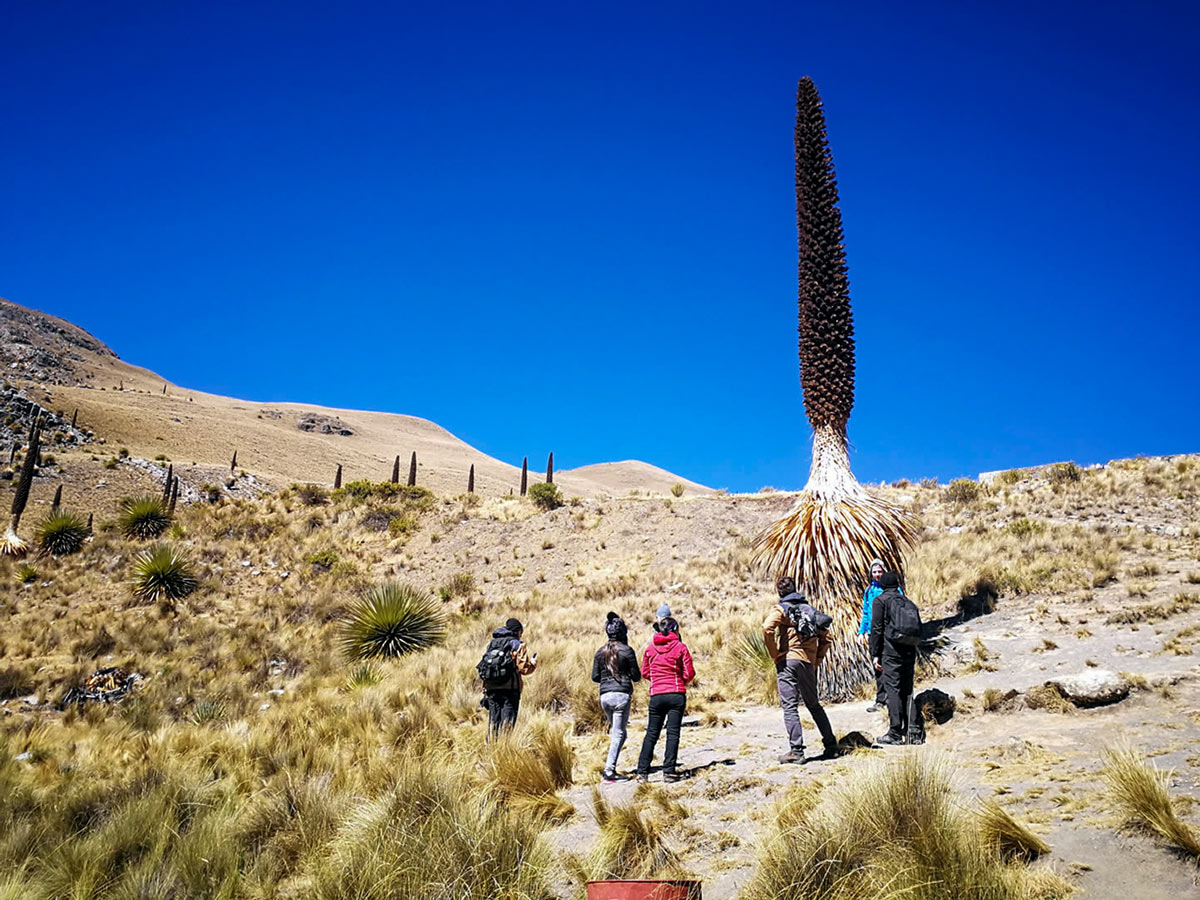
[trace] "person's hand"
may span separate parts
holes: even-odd
[[[881,660],[877,656],[873,661],[876,670],[882,670]]]

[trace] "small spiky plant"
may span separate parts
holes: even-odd
[[[431,595],[407,583],[387,582],[369,589],[349,610],[342,623],[341,641],[343,650],[349,658],[360,660],[381,657],[395,657],[428,648],[441,642],[446,636],[445,618],[439,602]]]
[[[35,534],[36,541],[42,553],[57,557],[73,554],[81,549],[89,534],[88,526],[82,517],[66,510],[53,509],[39,525]]]
[[[808,420],[813,429],[813,450],[809,481],[793,509],[756,539],[755,558],[775,574],[791,573],[806,594],[833,614],[836,637],[850,635],[860,610],[857,592],[873,558],[881,558],[889,569],[902,571],[903,550],[915,540],[916,524],[906,512],[869,495],[855,479],[850,469],[846,429],[854,398],[855,345],[837,187],[820,95],[809,77],[798,82],[795,137],[797,219],[799,238],[799,349],[801,381]],[[823,687],[834,697],[847,698],[858,684],[871,676],[871,668],[860,643],[837,639],[822,670]]]
[[[171,518],[161,497],[149,495],[127,498],[122,501],[118,522],[120,529],[127,538],[146,539],[160,536],[170,526]]]
[[[132,585],[133,593],[141,599],[150,602],[181,599],[192,593],[198,586],[191,561],[182,552],[166,545],[159,545],[142,552],[134,561]]]
[[[21,517],[27,505],[40,446],[41,420],[36,418],[30,430],[29,443],[18,479],[11,509],[11,519],[8,528],[0,545],[0,555],[18,558],[24,557],[28,550],[28,544],[18,536],[17,531]]]

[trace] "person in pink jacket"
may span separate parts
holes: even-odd
[[[653,754],[665,722],[667,734],[663,768],[664,782],[676,782],[682,777],[676,769],[682,719],[686,708],[686,687],[696,676],[690,652],[680,637],[678,621],[668,616],[655,624],[655,633],[644,653],[641,671],[650,684],[649,719],[637,767],[637,779],[642,782],[648,781]]]

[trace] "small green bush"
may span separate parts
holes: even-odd
[[[412,486],[389,482],[372,482],[365,479],[348,483],[334,493],[334,497],[346,497],[356,503],[372,499],[389,500],[397,500],[403,502],[405,506],[422,511],[433,505],[434,499],[432,492],[428,489],[420,486]]]
[[[431,647],[441,642],[446,636],[445,620],[440,606],[432,596],[406,583],[387,582],[370,589],[349,611],[343,621],[341,639],[342,647],[348,658],[360,660],[378,657],[395,657]]]
[[[1011,469],[999,474],[996,480],[1002,485],[1012,486],[1022,480],[1022,475],[1020,471],[1016,469]]]
[[[401,515],[391,519],[388,524],[388,530],[390,535],[394,538],[410,534],[416,531],[419,523],[415,517],[408,515]]]
[[[678,498],[682,496],[685,490],[684,486],[681,482],[677,482],[671,487],[671,492],[674,497]]]
[[[552,510],[563,505],[563,500],[561,492],[557,486],[551,483],[538,483],[530,486],[527,493],[534,505],[543,510]]]
[[[149,495],[139,497],[127,498],[122,501],[118,521],[119,528],[126,537],[140,539],[159,537],[170,525],[171,519],[160,497]]]
[[[453,597],[462,597],[469,596],[473,591],[475,587],[475,580],[472,574],[464,572],[459,572],[452,576],[447,583],[442,586],[441,591],[445,592],[444,599],[449,599]]]
[[[324,549],[326,550],[317,551],[304,557],[304,561],[312,566],[314,570],[318,570],[328,572],[338,563],[340,558],[338,553],[332,549]]]
[[[36,583],[41,577],[40,571],[36,566],[26,563],[22,563],[16,568],[15,577],[18,583],[27,585]]]
[[[197,582],[190,560],[181,552],[166,545],[159,545],[139,555],[135,561],[132,588],[135,595],[146,601],[175,600],[188,596],[197,588]]]
[[[958,504],[968,504],[978,499],[981,494],[981,487],[977,482],[964,478],[952,480],[946,490],[946,496],[949,501]]]
[[[1072,461],[1052,464],[1048,469],[1047,476],[1051,484],[1056,485],[1060,485],[1068,483],[1078,482],[1082,475],[1082,469]]]
[[[1045,524],[1037,521],[1022,517],[1010,523],[1005,530],[1011,535],[1018,538],[1024,538],[1042,534],[1045,530]]]
[[[37,528],[35,535],[37,542],[43,553],[58,557],[74,554],[82,548],[88,534],[86,520],[75,514],[61,509],[50,512]]]

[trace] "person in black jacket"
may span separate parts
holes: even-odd
[[[635,651],[627,644],[627,624],[614,612],[607,613],[605,629],[609,641],[595,653],[592,670],[592,680],[599,684],[600,704],[610,726],[610,747],[602,778],[603,783],[613,783],[623,779],[618,776],[616,770],[617,759],[626,739],[634,683],[642,678]]]
[[[888,626],[895,616],[895,605],[901,595],[898,575],[894,572],[885,572],[878,581],[882,591],[873,601],[869,642],[869,650],[876,669],[881,672],[881,679],[887,695],[886,699],[889,718],[889,731],[876,739],[878,744],[900,745],[905,743],[909,726],[909,705],[912,697],[916,656],[916,646],[895,642],[889,638]]]

